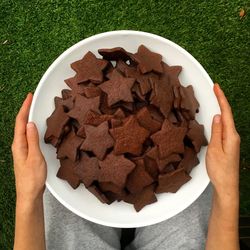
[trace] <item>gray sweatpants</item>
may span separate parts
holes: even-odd
[[[191,205],[182,212],[167,220],[151,226],[139,228],[136,229],[134,240],[127,249],[153,250],[199,250],[204,249],[207,231],[208,219],[210,211],[211,205],[212,188],[210,184],[199,198]],[[96,250],[103,249],[107,250],[120,249],[120,243],[121,229],[108,227],[96,224],[88,221],[74,214],[62,205],[46,189],[44,197],[45,221],[46,242],[47,250]]]

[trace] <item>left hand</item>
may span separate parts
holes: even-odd
[[[22,203],[26,202],[30,203],[42,199],[43,194],[45,186],[45,182],[47,174],[47,169],[45,160],[39,146],[39,139],[38,132],[36,126],[33,122],[28,122],[28,117],[30,108],[32,101],[33,94],[29,93],[24,101],[20,110],[16,118],[15,130],[14,134],[14,138],[12,146],[12,151],[14,163],[14,167],[16,186],[17,201]]]

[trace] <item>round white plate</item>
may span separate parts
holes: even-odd
[[[55,176],[59,167],[59,162],[56,158],[56,151],[51,145],[45,144],[43,139],[46,129],[46,119],[50,116],[54,109],[54,96],[60,96],[62,88],[68,88],[63,80],[73,76],[75,73],[70,66],[71,63],[82,58],[85,53],[91,51],[98,56],[97,50],[100,48],[122,47],[131,52],[136,52],[139,45],[143,44],[151,50],[162,55],[164,61],[170,65],[181,65],[183,69],[180,75],[181,83],[185,86],[189,84],[193,85],[196,96],[200,104],[200,111],[196,117],[199,123],[204,124],[206,137],[210,139],[212,116],[220,111],[212,89],[213,83],[209,76],[203,68],[195,58],[182,48],[169,40],[153,34],[135,31],[114,31],[96,35],[79,42],[68,49],[57,58],[48,69],[41,79],[35,92],[30,112],[29,120],[35,122],[38,128],[40,137],[40,146],[47,162],[48,170],[46,185],[52,194],[66,207],[74,213],[84,218],[93,222],[108,226],[124,228],[129,227],[138,227],[150,225],[163,221],[175,215],[183,210],[196,200],[204,190],[209,182],[205,165],[205,158],[206,148],[203,147],[199,154],[200,164],[191,171],[192,180],[182,186],[180,190],[174,194],[169,193],[157,195],[158,202],[147,206],[138,213],[134,210],[133,206],[124,202],[116,202],[110,205],[102,204],[96,197],[86,190],[82,184],[78,189],[74,190],[64,181]]]

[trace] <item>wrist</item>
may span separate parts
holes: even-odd
[[[16,189],[16,202],[19,204],[34,204],[42,200],[43,200],[43,196],[45,188],[44,186],[43,188],[38,190],[30,189],[21,190],[17,188]]]
[[[218,190],[214,189],[213,198],[213,206],[219,215],[224,217],[225,216],[227,217],[227,221],[229,218],[235,217],[235,219],[238,215],[239,209],[239,192],[236,190],[233,191],[231,190],[227,192],[223,192],[220,190]]]
[[[39,196],[35,198],[28,198],[18,197],[17,195],[16,204],[16,210],[22,212],[31,212],[40,208],[43,207],[43,196]]]
[[[213,185],[214,193],[214,199],[219,202],[222,203],[238,203],[239,201],[239,185],[235,183],[233,186],[232,182],[230,185]]]
[[[234,232],[238,230],[239,210],[239,195],[237,192],[227,193],[223,193],[219,192],[216,190],[214,190],[213,196],[212,213],[218,222],[218,226],[223,228],[224,232],[231,232],[236,233]]]

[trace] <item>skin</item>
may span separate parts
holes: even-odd
[[[214,84],[214,91],[221,109],[221,115],[216,115],[213,120],[212,129],[212,136],[207,150],[206,161],[207,171],[214,188],[214,192],[206,245],[206,250],[215,250],[220,249],[235,250],[239,249],[238,228],[239,194],[239,158],[240,138],[235,128],[232,112],[229,104],[218,84]],[[30,107],[32,100],[32,94],[28,94],[16,118],[15,133],[12,148],[16,185],[16,216],[15,235],[14,250],[36,250],[45,249],[44,221],[43,206],[43,195],[47,171],[46,163],[39,147],[39,139],[37,130],[35,124],[31,122],[28,123],[28,116]]]
[[[16,217],[14,250],[30,250],[28,249],[40,250],[45,249],[44,222],[43,203],[43,195],[47,171],[46,163],[40,149],[38,133],[34,123],[28,123],[28,119],[29,111],[32,100],[32,94],[28,94],[16,118],[14,137],[12,147],[12,151],[14,162],[14,168],[16,184]]]
[[[206,163],[207,171],[214,188],[214,192],[211,212],[209,222],[208,233],[206,245],[206,250],[214,250],[221,249],[234,250],[239,249],[238,222],[239,220],[239,167],[240,145],[240,137],[236,130],[231,109],[229,104],[223,92],[220,88],[218,84],[214,84],[214,92],[217,98],[221,111],[221,115],[216,115],[213,120],[211,139],[208,148],[206,158]]]

